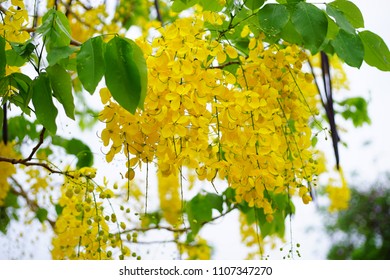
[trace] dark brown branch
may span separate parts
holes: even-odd
[[[231,62],[227,62],[227,63],[216,66],[212,66],[212,65],[207,68],[209,69],[222,69],[228,66],[233,65],[238,65],[242,64],[238,61],[229,61]]]
[[[8,128],[7,111],[7,103],[6,101],[3,105],[3,117],[2,132],[2,136],[4,144],[7,145],[8,141]]]
[[[1,13],[6,14],[7,10],[2,6],[0,4],[0,12],[3,12]]]
[[[163,23],[163,21],[160,9],[158,0],[154,0],[154,4],[156,12],[157,18],[157,20],[161,23]]]
[[[37,145],[32,149],[32,151],[29,156],[22,161],[22,163],[25,162],[31,161],[33,157],[37,151],[43,143],[44,139],[44,135],[46,130],[44,127],[41,132],[39,137],[39,141]]]

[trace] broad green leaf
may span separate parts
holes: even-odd
[[[217,12],[221,11],[224,7],[221,3],[220,5],[220,1],[201,0],[200,0],[200,4],[203,8],[204,10],[209,11]]]
[[[10,222],[10,219],[7,212],[7,208],[3,207],[0,207],[0,232],[3,232],[1,233],[6,234],[7,232],[7,228]]]
[[[77,68],[78,76],[85,89],[91,94],[93,94],[98,84],[102,78],[105,72],[104,49],[104,43],[101,37],[95,37],[90,39],[83,43],[77,56]]]
[[[105,76],[106,84],[113,97],[120,105],[134,115],[137,107],[143,108],[143,103],[146,95],[147,79],[147,70],[145,60],[141,50],[133,41],[118,37],[115,37],[108,42],[105,52],[106,69]]]
[[[26,59],[28,59],[32,54],[35,49],[35,45],[32,43],[32,39],[30,39],[23,43],[20,43],[10,42],[12,49],[22,57]]]
[[[75,49],[71,47],[67,46],[63,47],[62,47],[50,49],[50,50],[47,55],[47,60],[49,63],[49,65],[54,65],[58,63],[62,60],[66,58],[70,58],[68,57],[75,52]]]
[[[29,77],[23,74],[15,72],[1,79],[0,80],[0,96],[7,92],[9,88],[12,88],[13,93],[7,99],[14,104],[22,109],[22,111],[29,115],[30,111],[28,105],[31,99],[31,93],[30,89],[32,81]]]
[[[327,33],[326,40],[331,40],[335,38],[339,32],[340,28],[339,27],[331,17],[327,16],[328,22],[328,28]]]
[[[260,28],[268,35],[273,36],[281,32],[288,22],[290,18],[289,12],[286,6],[278,4],[266,4],[263,8],[259,10],[258,15],[259,22],[260,24]]]
[[[88,167],[92,166],[94,158],[92,153],[88,145],[85,144],[85,143],[78,139],[73,138],[68,140],[59,136],[52,136],[52,144],[64,148],[67,153],[71,154],[76,156],[78,161],[77,162],[76,166],[78,169],[84,167]]]
[[[223,209],[223,197],[212,193],[202,194],[199,193],[186,204],[186,210],[191,228],[192,233],[196,235],[204,224],[204,223],[208,222],[212,220],[212,209],[217,209],[221,214]]]
[[[69,23],[67,17],[61,12],[54,9],[50,9],[42,18],[42,24],[37,30],[37,32],[43,35],[46,47],[49,50],[53,48],[57,48],[69,46],[71,39],[71,31]]]
[[[15,50],[11,49],[10,49],[6,51],[6,60],[8,65],[13,66],[21,67],[22,66],[27,62],[27,59],[24,58],[19,55]]]
[[[258,9],[264,4],[265,0],[246,0],[245,2],[244,0],[244,4],[248,9],[252,10],[256,10]]]
[[[287,23],[282,30],[280,34],[281,38],[287,42],[291,43],[292,44],[302,45],[303,44],[303,40],[302,36],[298,33],[290,19]]]
[[[61,215],[64,208],[64,207],[59,204],[55,204],[55,210],[57,215],[60,216]]]
[[[35,110],[35,114],[37,118],[37,121],[41,124],[52,133],[55,134],[57,129],[56,118],[58,113],[57,109],[54,105],[52,98],[52,91],[50,85],[50,81],[46,73],[42,72],[32,83],[32,89],[33,91],[32,96],[32,100]]]
[[[62,66],[57,64],[47,67],[46,70],[50,81],[51,89],[52,87],[54,97],[61,103],[65,111],[66,115],[70,118],[74,120],[75,119],[74,112],[75,108],[74,103],[72,92],[72,81],[70,75]]]
[[[6,207],[11,207],[16,209],[20,208],[20,206],[18,202],[18,195],[17,195],[12,192],[8,192],[7,195],[4,200],[4,204],[2,204]]]
[[[363,28],[364,26],[364,20],[362,14],[360,10],[355,4],[350,1],[342,0],[337,0],[332,2],[327,5],[327,9],[330,6],[336,10],[342,13],[348,21],[350,23],[351,23],[354,28]]]
[[[4,77],[6,74],[6,66],[7,60],[6,62],[5,44],[5,40],[1,35],[0,37],[0,78]]]
[[[42,208],[38,208],[36,212],[36,218],[42,223],[47,220],[48,215],[48,211],[46,209]]]
[[[296,7],[291,17],[291,18],[295,28],[302,37],[304,41],[304,46],[308,49],[314,54],[318,52],[325,39],[327,34],[328,22],[327,18],[324,12],[312,4],[301,2],[296,5]]]
[[[8,124],[9,132],[8,130],[9,136],[9,140],[17,140],[21,143],[26,137],[32,140],[37,140],[39,137],[39,133],[37,130],[36,124],[31,122],[27,120],[25,116],[22,115],[20,116],[13,117],[8,119]]]
[[[349,33],[354,34],[356,33],[356,30],[349,21],[342,11],[339,10],[335,7],[331,5],[327,5],[326,8],[327,13],[335,19],[339,27],[343,29]]]
[[[362,42],[360,38],[357,34],[353,34],[349,33],[343,29],[341,29],[336,37],[331,43],[334,49],[338,56],[346,62],[349,66],[360,68],[363,61],[364,55],[364,48]]]
[[[190,8],[199,2],[199,0],[174,0],[174,1],[171,7],[173,12],[177,12],[178,13],[182,11]]]
[[[369,65],[377,68],[383,71],[390,71],[390,55],[388,47],[381,37],[374,33],[370,31],[363,31],[358,33],[364,46],[364,61]]]
[[[360,97],[353,97],[344,100],[338,103],[344,107],[344,111],[341,112],[341,114],[346,120],[351,119],[355,127],[357,127],[361,126],[365,123],[370,124],[371,120],[368,114],[368,106],[367,102],[364,98]]]

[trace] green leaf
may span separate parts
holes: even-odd
[[[331,43],[338,56],[346,62],[349,66],[360,68],[363,61],[364,55],[364,47],[362,42],[360,38],[357,34],[353,34],[349,33],[343,29],[341,29],[336,37]]]
[[[54,65],[58,63],[62,60],[67,58],[75,52],[75,48],[70,47],[68,46],[64,46],[66,47],[61,47],[50,49],[50,50],[47,55],[47,60],[49,63],[49,65]]]
[[[32,83],[31,79],[27,76],[23,74],[15,72],[1,79],[0,80],[0,95],[6,93],[9,88],[12,87],[13,94],[8,98],[10,102],[21,108],[23,112],[29,115],[31,110],[27,107],[31,99],[31,93],[30,88]]]
[[[65,207],[63,207],[59,204],[55,204],[55,210],[57,215],[60,216],[64,208]]]
[[[288,22],[290,18],[289,12],[286,6],[278,4],[266,4],[263,8],[259,10],[258,15],[259,22],[260,24],[260,28],[268,35],[273,36],[281,32]]]
[[[23,115],[21,116],[16,116],[8,119],[9,136],[9,140],[19,139],[18,140],[18,142],[21,142],[27,137],[32,140],[35,140],[39,138],[39,134],[36,127],[35,123],[33,123],[29,121]]]
[[[10,42],[12,49],[22,57],[25,59],[28,59],[32,54],[35,49],[35,46],[32,42],[31,44],[32,39],[30,39],[23,43],[20,43]]]
[[[344,111],[340,113],[346,120],[351,119],[355,127],[357,127],[361,126],[365,123],[370,124],[371,122],[370,118],[368,114],[368,106],[367,102],[364,98],[360,97],[354,97],[346,99],[343,101],[338,103],[344,107]]]
[[[74,120],[75,119],[74,110],[75,112],[75,107],[72,92],[72,82],[71,78],[69,74],[62,66],[57,64],[48,67],[46,69],[50,82],[54,97],[62,104],[66,114],[68,117]]]
[[[77,56],[77,68],[78,76],[83,86],[89,93],[93,94],[98,84],[102,78],[105,72],[104,49],[104,43],[101,37],[95,37],[90,39],[83,43]]]
[[[327,18],[324,12],[312,4],[304,2],[299,2],[296,6],[291,18],[295,28],[302,37],[304,41],[304,46],[310,50],[314,54],[318,52],[325,39],[327,34],[328,22]]]
[[[76,166],[78,169],[84,167],[88,167],[92,166],[94,158],[92,153],[88,145],[85,144],[85,143],[78,139],[73,138],[69,140],[56,135],[52,137],[52,144],[64,148],[67,153],[71,154],[76,156],[78,160]]]
[[[370,31],[363,31],[358,33],[362,42],[363,42],[365,54],[364,55],[364,61],[369,65],[377,68],[383,71],[390,71],[390,55],[389,50],[386,44],[381,37],[374,33]]]
[[[36,212],[36,218],[42,223],[47,220],[48,215],[48,211],[46,209],[42,208],[38,208],[38,210]]]
[[[350,1],[342,0],[337,0],[333,2],[332,2],[327,5],[327,10],[329,6],[333,8],[337,11],[342,13],[348,21],[350,23],[351,23],[354,28],[363,28],[364,26],[364,20],[362,14],[360,10],[355,4]],[[341,24],[340,27],[342,27]]]
[[[201,194],[199,193],[186,204],[186,210],[188,217],[191,229],[193,234],[196,235],[204,224],[212,220],[212,209],[217,209],[221,214],[223,209],[223,200],[222,196],[219,196],[213,193]]]
[[[6,60],[8,65],[13,66],[21,67],[22,66],[27,62],[27,59],[24,58],[18,54],[15,50],[11,49],[10,49],[6,51]]]
[[[7,60],[6,62],[5,44],[5,40],[1,35],[0,37],[0,78],[4,77],[6,74],[6,66]]]
[[[327,13],[335,19],[339,27],[343,29],[349,33],[355,34],[356,32],[356,30],[349,21],[342,11],[331,5],[327,5],[326,8]]]
[[[67,17],[61,12],[54,9],[50,9],[42,18],[42,24],[37,30],[37,32],[43,35],[46,47],[49,50],[53,48],[57,48],[69,46],[71,39],[71,31],[69,23]]]
[[[2,204],[6,207],[11,207],[16,209],[20,208],[20,206],[18,202],[18,195],[14,194],[13,192],[9,191],[7,194],[7,195],[4,200],[4,204]]]
[[[146,95],[147,85],[147,73],[146,62],[141,50],[133,41],[119,37],[115,37],[108,42],[105,53],[106,69],[105,76],[106,84],[113,97],[120,105],[134,115],[137,107],[143,108],[143,103]]]
[[[0,231],[4,234],[8,233],[7,232],[7,228],[10,222],[10,219],[7,213],[7,208],[3,207],[0,207]]]
[[[58,113],[57,109],[54,105],[52,98],[52,91],[50,85],[50,81],[46,73],[42,72],[32,83],[32,91],[33,89],[32,97],[32,101],[35,109],[35,113],[37,118],[37,121],[41,124],[52,133],[55,134],[57,129],[56,118]]]
[[[224,7],[224,6],[220,4],[220,1],[200,0],[200,4],[203,8],[206,11],[210,11],[217,12],[221,11]],[[259,1],[261,1],[262,0],[257,0]]]
[[[174,12],[178,13],[182,11],[190,8],[199,2],[199,0],[174,0],[174,1],[171,7],[173,12]]]
[[[253,10],[257,10],[259,8],[264,4],[265,0],[246,0],[245,2],[244,0],[244,5],[249,9],[253,11]]]
[[[291,20],[291,18],[287,23],[282,30],[280,34],[281,38],[287,42],[291,43],[292,44],[302,45],[303,44],[303,40],[302,36],[298,33],[293,24]]]

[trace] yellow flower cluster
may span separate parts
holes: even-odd
[[[2,22],[0,22],[0,33],[7,41],[11,42],[15,42],[22,43],[29,39],[30,37],[29,33],[24,30],[28,22],[28,13],[25,7],[23,0],[11,0],[11,4],[10,6],[2,17]]]
[[[58,203],[62,210],[55,224],[55,235],[52,241],[53,248],[51,252],[53,259],[113,259],[113,249],[116,248],[121,253],[120,258],[130,255],[130,248],[123,246],[121,238],[119,234],[110,233],[109,222],[117,224],[117,216],[113,213],[109,216],[105,216],[102,200],[113,197],[113,194],[111,190],[95,186],[91,179],[95,176],[96,169],[86,167],[74,172],[69,172],[65,182],[61,188],[61,197]]]
[[[344,177],[343,172],[342,170],[339,170],[340,176],[341,186],[337,186],[332,178],[329,183],[329,184],[325,189],[325,190],[328,195],[330,202],[330,204],[328,208],[329,212],[334,212],[338,211],[345,210],[348,208],[350,199],[351,197],[351,192]]]
[[[181,252],[185,254],[187,259],[190,260],[208,260],[211,258],[212,248],[208,245],[206,240],[200,237],[197,237],[196,242],[196,243],[191,245],[185,244],[187,245],[182,245],[181,250],[182,248]]]
[[[4,200],[9,192],[10,186],[8,182],[8,178],[17,172],[13,164],[6,162],[0,162],[0,206],[3,206],[4,202]],[[12,158],[16,158],[16,154],[11,143],[8,143],[8,145],[5,145],[1,140],[0,143],[0,155],[1,157]]]
[[[104,145],[110,147],[106,157],[108,163],[121,151],[131,154],[130,167],[140,166],[142,162],[151,162],[158,158],[157,168],[165,176],[176,174],[184,167],[195,170],[199,180],[213,181],[217,178],[227,180],[229,187],[235,189],[237,202],[245,201],[251,206],[263,208],[266,215],[272,215],[274,209],[267,192],[277,193],[302,189],[299,193],[305,202],[309,201],[308,193],[317,170],[314,152],[311,148],[311,137],[310,120],[316,112],[316,90],[312,82],[312,76],[302,71],[302,65],[308,57],[295,45],[279,47],[273,45],[265,47],[261,37],[256,38],[249,33],[249,54],[238,52],[227,40],[213,40],[204,26],[204,16],[200,14],[193,17],[183,18],[156,30],[161,34],[153,38],[151,43],[145,38],[137,41],[145,54],[148,70],[149,87],[143,111],[139,110],[133,115],[127,112],[111,99],[108,89],[101,89],[102,102],[106,105],[98,118],[106,124],[101,136]],[[219,19],[207,13],[206,17],[218,25]]]
[[[171,174],[165,177],[161,170],[158,173],[158,189],[160,202],[160,206],[164,217],[167,222],[173,226],[177,226],[180,222],[181,214],[181,209],[182,205],[179,192],[180,185],[179,182],[179,178],[177,174]]]

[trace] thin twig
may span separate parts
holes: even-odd
[[[24,190],[21,184],[12,176],[10,178],[13,182],[19,189],[20,190],[17,190],[13,188],[11,189],[12,193],[21,197],[25,200],[30,209],[34,212],[41,208],[37,203],[29,198],[27,193]],[[54,229],[55,225],[55,222],[49,219],[46,219],[52,228]]]
[[[163,21],[159,6],[159,4],[158,0],[154,0],[154,4],[156,11],[157,18],[160,23],[163,23]]]

